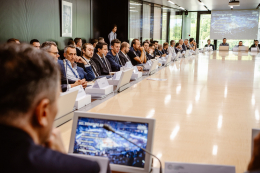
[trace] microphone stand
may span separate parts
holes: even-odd
[[[67,69],[66,71],[67,67],[66,69],[67,65],[66,63],[67,63],[65,59],[63,59],[63,60],[65,71],[66,74],[65,74],[67,82],[67,91],[69,91],[69,87],[67,75]]]
[[[139,146],[128,139],[126,138],[122,135],[118,133],[109,126],[110,125],[104,124],[103,127],[105,129],[108,131],[110,131],[118,135],[122,138],[126,140],[136,146],[144,151],[154,157],[159,161],[160,165],[160,169],[159,173],[162,173],[162,164],[159,158],[147,150]]]

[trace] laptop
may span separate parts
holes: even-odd
[[[168,55],[166,58],[165,66],[167,67],[170,63],[171,61],[171,56]]]
[[[122,72],[119,82],[118,82],[116,90],[114,91],[119,92],[120,92],[128,88],[129,87],[129,83],[131,79],[133,72],[134,69],[132,68],[127,70],[126,70]]]
[[[73,90],[75,91],[68,91],[64,93],[61,93],[59,98],[58,101],[58,112],[56,116],[55,120],[58,119],[63,116],[66,115],[71,112],[75,110],[74,106],[75,104],[76,99],[78,92],[78,90]]]
[[[154,60],[153,59],[152,64],[148,72],[144,72],[143,75],[151,75],[155,73],[157,69],[156,67],[158,66],[159,61],[158,60]]]
[[[260,50],[256,47],[252,47],[251,50],[251,52],[258,52]]]
[[[219,46],[219,51],[229,51],[229,46]]]
[[[239,51],[248,51],[249,49],[249,47],[247,46],[239,46]]]

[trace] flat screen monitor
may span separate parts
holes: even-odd
[[[134,145],[117,135],[104,129],[102,125],[106,124],[113,128],[117,132],[124,136],[131,141],[135,143],[139,146],[148,150],[148,151],[152,151],[155,120],[153,119],[133,117],[112,115],[81,112],[75,112],[73,120],[73,124],[70,142],[69,153],[74,153],[95,156],[107,157],[109,159],[111,170],[116,171],[126,172],[147,173],[150,171],[151,160],[151,156],[147,154],[142,150],[138,147]]]

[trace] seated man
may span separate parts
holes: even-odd
[[[82,39],[80,38],[75,38],[74,41],[76,45],[76,53],[77,51],[76,55],[78,56],[81,56],[81,51],[82,43]]]
[[[145,55],[144,48],[140,46],[140,42],[139,39],[133,39],[132,43],[132,47],[130,49],[128,53],[128,57],[129,56],[131,61],[134,66],[140,64],[146,63],[146,57]]]
[[[237,47],[244,46],[242,41],[239,41],[239,44],[234,47]]]
[[[153,43],[155,47],[155,52],[154,50],[155,57],[160,57],[161,55],[159,51],[159,46],[158,41],[154,40],[156,41],[151,42]]]
[[[257,48],[257,50],[260,50],[259,40],[258,42],[258,40],[254,40],[254,44],[252,46],[251,44],[250,51],[251,49],[252,48]]]
[[[190,49],[189,41],[190,40],[186,39],[185,38],[184,43],[182,46],[183,51],[191,50]]]
[[[168,55],[168,53],[169,55],[168,50],[169,45],[166,41],[163,45],[162,53],[166,55]]]
[[[171,40],[170,43],[170,45],[168,49],[169,53],[173,54],[172,55],[176,54],[175,49],[175,44],[176,44],[174,40]]]
[[[91,67],[86,61],[81,58],[78,61],[78,62],[83,63],[86,70],[86,73],[83,68],[77,66],[76,62],[75,64],[76,57],[77,59],[76,53],[76,49],[74,46],[70,45],[64,48],[64,55],[65,59],[64,61],[60,60],[58,60],[58,65],[59,63],[62,72],[65,78],[67,78],[73,81],[83,80],[87,81],[91,81],[95,79],[95,76]],[[87,85],[82,86],[85,88],[86,86]],[[64,63],[65,60],[65,65]]]
[[[96,45],[96,47],[98,52],[95,54],[94,54],[92,59],[95,63],[97,66],[97,71],[99,76],[104,75],[110,75],[110,72],[112,72],[111,66],[109,62],[105,56],[107,55],[108,51],[108,45],[106,43],[100,42]]]
[[[98,40],[98,42],[105,43],[104,38],[103,37],[99,37]]]
[[[215,49],[214,45],[211,44],[211,40],[209,38],[207,41],[208,44],[205,45],[205,47],[212,47],[213,50],[215,50]]]
[[[118,54],[120,50],[121,43],[122,42],[117,39],[115,39],[111,41],[111,50],[107,53],[106,57],[108,60],[111,66],[113,72],[121,71],[120,70],[120,69],[123,65],[120,59],[119,58]]]
[[[163,48],[161,44],[158,45],[158,49],[160,56],[161,57],[165,57],[166,55],[167,54],[163,54]]]
[[[127,63],[125,62],[130,62],[132,65],[130,58],[127,54],[128,53],[130,49],[130,45],[126,42],[123,42],[121,45],[120,52],[118,54],[121,61],[123,65],[123,66]],[[137,67],[140,72],[143,68],[141,66],[137,66]]]
[[[40,44],[39,40],[36,39],[32,39],[30,42],[30,44],[34,47],[38,49],[40,49]]]
[[[182,47],[184,43],[182,38],[181,40],[180,38],[179,43],[181,47]]]
[[[149,42],[145,41],[144,43],[143,41],[143,45],[146,55],[146,57],[147,61],[153,59],[153,58],[149,53]]]
[[[85,81],[81,80],[74,81],[69,79],[67,80],[67,78],[63,74],[60,67],[61,77],[61,88],[62,92],[66,92],[67,90],[67,89],[75,87],[79,85],[83,85],[82,86],[86,85]],[[53,58],[56,63],[58,62],[59,55],[56,43],[51,41],[47,41],[42,44],[41,49],[49,53]],[[67,85],[67,81],[68,82],[69,85]]]
[[[189,41],[190,42],[188,47],[191,48],[189,49],[195,51],[197,49],[195,40],[193,39],[195,38],[190,38]]]
[[[155,47],[153,43],[150,43],[149,46],[149,56],[150,54],[149,58],[151,59],[155,59],[155,53],[154,55],[155,50]],[[174,49],[174,51],[175,51],[175,50]]]
[[[183,51],[181,45],[178,43],[176,43],[175,51],[177,55],[179,51],[181,54]]]
[[[79,63],[78,61],[81,61],[78,59],[82,58],[85,62],[86,60],[87,64],[91,66],[94,74],[95,74],[96,77],[99,77],[100,76],[97,71],[97,67],[98,68],[94,61],[92,59],[94,53],[94,49],[93,45],[89,43],[85,43],[85,45],[84,43],[81,49],[82,51],[82,57],[78,57],[77,62],[77,65],[82,68],[84,68],[84,63]]]
[[[223,43],[220,44],[220,46],[228,46],[230,45],[226,42],[226,38],[223,38]]]
[[[60,79],[60,73],[57,64],[49,54],[41,50],[35,49],[28,45],[8,45],[1,45],[0,50],[0,69],[1,73],[0,78],[1,81],[0,86],[0,129],[1,141],[0,146],[1,172],[18,172],[35,173],[60,172],[64,173],[77,172],[84,172],[99,173],[100,168],[97,162],[95,162],[67,155],[62,142],[61,136],[57,129],[53,129],[53,123],[58,110],[57,104],[60,93],[59,81]]]
[[[14,38],[11,38],[7,40],[7,43],[13,43],[20,44],[20,41],[19,40]]]

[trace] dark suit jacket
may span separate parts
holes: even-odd
[[[76,50],[77,56],[81,56],[81,52],[77,47]]]
[[[181,53],[185,50],[178,50],[175,46],[175,49],[176,55],[179,51]]]
[[[108,69],[107,66],[104,65],[103,62],[102,62],[97,54],[93,54],[95,55],[92,57],[92,59],[95,63],[97,65],[97,69],[98,73],[100,76],[103,75],[109,75],[109,71],[112,72],[111,66],[108,60],[105,58],[106,62],[108,66]]]
[[[186,45],[184,43],[182,46],[183,51],[186,51],[188,49]]]
[[[114,72],[120,71],[120,68],[123,66],[120,64],[119,57],[115,56],[113,56],[112,51],[111,53],[111,49],[106,56],[106,57],[110,63],[113,73]]]
[[[130,61],[131,62],[130,57],[126,54],[126,56],[121,51],[118,53],[119,57],[123,65],[123,67],[126,64],[126,62]],[[127,58],[126,57],[127,56]],[[128,58],[128,59],[127,59]]]
[[[147,61],[153,59],[155,59],[155,57],[154,57],[148,53],[146,52]]]
[[[1,172],[6,173],[20,172],[33,173],[73,173],[99,173],[100,168],[97,162],[95,162],[67,155],[44,147],[40,145],[36,145],[30,136],[25,132],[19,129],[8,126],[0,125],[0,134],[1,138],[0,149],[0,160],[1,160],[0,164]]]
[[[209,45],[212,46],[213,50],[215,50],[215,46],[211,44]],[[205,47],[208,47],[208,44],[206,44]]]
[[[168,55],[168,50],[166,49],[167,50],[163,49],[162,48],[162,53]]]
[[[157,49],[156,48],[154,52],[155,58],[157,56],[161,56],[160,51]]]
[[[252,46],[251,44],[250,51],[251,49],[251,48],[255,48],[256,47],[254,43]],[[260,51],[260,45],[258,43],[258,47]]]
[[[85,72],[83,68],[79,67],[77,67],[77,71],[79,75],[79,78],[82,79],[86,79],[86,81],[91,81],[95,79],[95,76],[92,70],[91,66],[87,67],[85,67],[85,68],[87,72]],[[58,63],[60,66],[63,76],[66,78],[66,76],[64,64],[62,60],[58,60]]]

